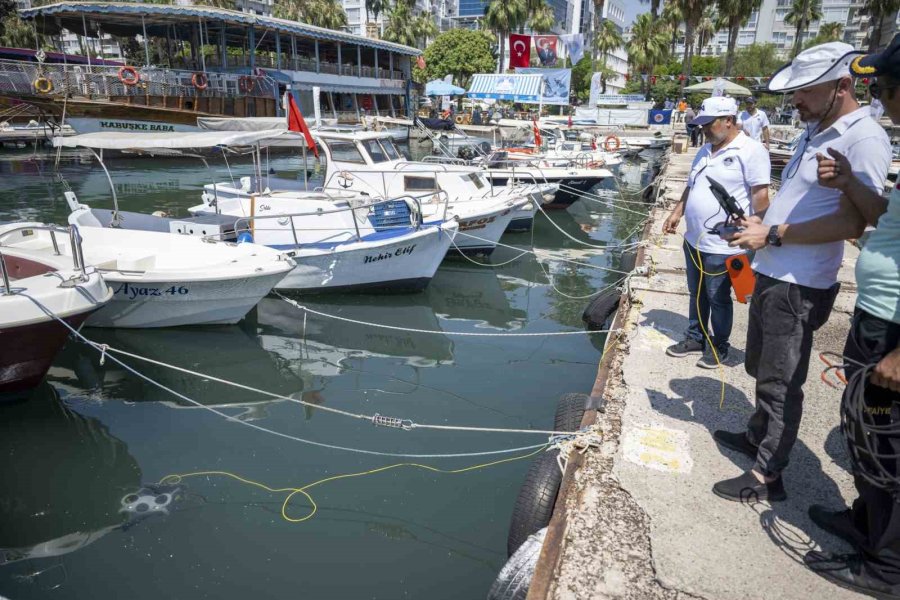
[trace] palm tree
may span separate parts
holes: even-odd
[[[411,27],[415,38],[423,43],[418,47],[423,49],[428,45],[428,41],[434,38],[439,34],[439,30],[435,23],[433,18],[428,13],[422,13],[413,18]]]
[[[682,71],[685,78],[682,82],[682,88],[685,82],[689,80],[691,75],[694,43],[697,28],[703,17],[705,5],[704,0],[672,0],[679,4],[683,17],[685,25],[685,46],[683,66]]]
[[[526,5],[524,0],[491,0],[485,10],[484,26],[496,32],[499,38],[499,49],[498,72],[502,72],[505,47],[505,42],[510,32],[521,26],[527,19]]]
[[[844,25],[840,22],[824,23],[820,27],[817,36],[819,43],[823,43],[835,41],[842,41]]]
[[[702,55],[703,49],[710,43],[717,33],[719,29],[717,21],[714,7],[708,5],[697,25],[696,36],[695,55]]]
[[[872,31],[870,35],[868,52],[873,53],[879,48],[881,40],[881,35],[886,17],[892,18],[900,9],[900,0],[867,0],[866,7],[872,27]]]
[[[626,47],[628,54],[628,60],[633,72],[637,75],[652,73],[654,66],[664,61],[667,54],[668,35],[658,27],[653,18],[648,12],[638,16],[632,27],[632,36]],[[646,93],[646,84],[642,77],[641,89],[642,93]]]
[[[365,8],[368,23],[370,21],[369,16],[371,13],[372,17],[372,21],[377,22],[379,15],[389,8],[388,0],[365,0]]]
[[[660,22],[664,28],[668,31],[671,37],[671,48],[670,53],[674,56],[676,48],[678,37],[680,27],[683,21],[683,16],[680,5],[676,2],[669,2],[664,6],[662,14],[660,16]]]
[[[726,77],[730,75],[733,68],[736,44],[740,27],[745,26],[753,12],[759,10],[762,0],[717,0],[717,5],[722,27],[728,30],[728,41],[724,73]]]
[[[609,52],[623,46],[623,38],[617,26],[612,22],[608,20],[604,20],[600,28],[595,34],[593,41],[593,50],[600,55],[602,61],[602,65],[600,70],[601,76],[602,93],[605,94],[607,73],[611,72],[606,63]],[[599,70],[593,69],[594,73]]]
[[[416,46],[416,33],[413,29],[413,24],[415,20],[412,10],[412,4],[410,0],[397,0],[388,13],[387,21],[382,36],[384,40],[409,46]]]
[[[532,11],[528,23],[531,30],[537,33],[549,33],[556,23],[556,17],[552,8],[543,0],[541,4],[536,10]]]
[[[339,0],[281,0],[275,6],[274,13],[276,17],[297,21],[320,27],[331,29],[339,29],[347,26],[347,16]]]
[[[799,53],[802,46],[801,39],[801,32],[807,31],[811,23],[822,18],[821,4],[821,0],[793,0],[790,10],[785,16],[784,22],[795,26],[795,37],[791,55],[793,57]]]

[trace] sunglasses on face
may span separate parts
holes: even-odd
[[[872,97],[876,99],[880,99],[882,95],[885,91],[892,90],[900,87],[900,83],[884,86],[886,85],[880,85],[877,81],[869,84],[869,90]]]

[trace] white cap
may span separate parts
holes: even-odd
[[[768,88],[770,92],[787,92],[851,76],[850,65],[854,57],[861,53],[848,44],[841,42],[831,42],[814,46],[800,53],[788,64],[780,68],[769,81]]]
[[[737,116],[738,108],[735,99],[722,96],[716,96],[705,99],[702,103],[700,111],[695,118],[691,121],[690,125],[704,125],[722,116]]]

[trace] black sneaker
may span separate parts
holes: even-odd
[[[852,545],[857,546],[862,542],[862,535],[856,528],[853,523],[850,509],[846,509],[839,511],[830,511],[825,506],[816,504],[811,506],[808,511],[809,517],[818,527],[831,534],[846,541]]]
[[[691,339],[686,339],[682,341],[670,346],[666,350],[666,354],[673,357],[682,358],[692,354],[702,354],[704,350],[704,343]]]
[[[723,367],[728,355],[728,348],[718,349],[717,348],[715,356],[711,350],[706,350],[696,364],[696,366],[705,369],[715,369],[722,365]]]
[[[748,439],[745,432],[736,433],[723,430],[717,430],[713,432],[713,437],[717,444],[741,453],[755,461],[758,451],[758,446],[753,445]]]
[[[900,586],[890,584],[868,570],[859,554],[849,554],[839,555],[816,551],[809,551],[804,558],[804,563],[814,572],[836,585],[880,599],[900,599]]]
[[[787,497],[783,485],[781,477],[771,482],[766,483],[760,482],[750,470],[737,477],[719,482],[713,486],[713,492],[718,496],[725,499],[738,502],[751,503],[763,501],[784,501]]]

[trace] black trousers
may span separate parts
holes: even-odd
[[[854,472],[854,480],[859,496],[852,504],[853,523],[862,535],[861,553],[867,566],[888,583],[900,585],[900,505],[893,495],[881,488],[871,484]],[[860,309],[856,309],[844,349],[844,356],[863,364],[875,364],[897,347],[900,340],[900,325],[874,316]],[[878,425],[900,424],[900,394],[869,384],[865,393],[866,406]],[[876,442],[879,454],[900,454],[900,438],[884,436]],[[900,465],[897,460],[883,460],[882,464],[886,470],[894,475],[899,475]],[[849,378],[859,367],[849,364],[845,370]],[[858,436],[861,432],[857,430],[853,432]],[[843,402],[848,401],[845,393]]]
[[[814,332],[827,321],[839,288],[838,284],[824,290],[781,281],[758,273],[750,307],[746,350],[745,369],[756,381],[755,389],[756,407],[748,422],[747,439],[758,447],[755,469],[766,476],[776,477],[786,468],[792,448],[796,441],[801,419],[804,394],[802,389],[807,377]]]

